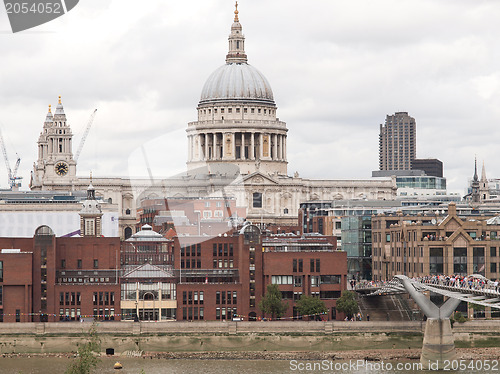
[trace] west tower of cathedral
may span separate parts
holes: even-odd
[[[50,105],[38,142],[38,159],[34,167],[31,184],[31,186],[41,184],[46,181],[51,181],[66,185],[76,179],[76,163],[73,158],[72,147],[72,140],[73,134],[67,120],[61,100],[60,95],[54,116],[52,113]]]

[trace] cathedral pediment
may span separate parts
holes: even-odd
[[[261,185],[270,184],[276,185],[280,184],[274,179],[270,177],[269,176],[259,172],[255,172],[253,173],[248,175],[242,178],[245,185]]]

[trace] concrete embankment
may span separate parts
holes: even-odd
[[[286,352],[292,351],[315,352],[385,349],[421,349],[425,322],[307,322],[297,321],[247,322],[199,322],[102,322],[97,324],[97,331],[102,341],[102,349],[112,348],[116,354],[141,351],[152,352]],[[52,353],[75,352],[79,343],[85,342],[91,323],[64,322],[62,323],[0,323],[0,354],[23,353]],[[456,324],[453,330],[456,347],[500,347],[500,321],[491,320],[487,321],[472,321],[461,324]]]

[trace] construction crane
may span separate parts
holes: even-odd
[[[16,163],[14,169],[14,171],[11,170],[10,165],[8,158],[5,144],[3,136],[0,130],[0,147],[1,147],[4,158],[4,159],[8,173],[8,180],[10,188],[11,190],[15,187],[20,187],[21,183],[16,181],[19,181],[23,178],[17,176],[17,172],[19,168],[20,162],[21,161],[20,157],[16,154],[17,158]]]
[[[94,119],[97,110],[96,108],[90,117],[86,127],[83,135],[76,153],[74,158],[75,162],[79,160],[78,159],[83,148],[86,138],[88,135]]]

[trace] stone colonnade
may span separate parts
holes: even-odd
[[[221,160],[257,160],[262,159],[282,161],[286,161],[286,134],[271,134],[259,132],[206,132],[193,135],[188,135],[188,161]]]

